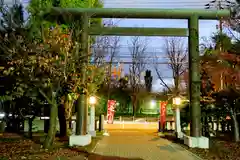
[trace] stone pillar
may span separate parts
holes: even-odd
[[[190,127],[191,132],[190,132],[192,137],[200,137],[201,135],[201,117],[200,98],[200,88],[201,84],[200,77],[200,65],[199,46],[199,26],[198,21],[199,21],[197,16],[193,15],[189,20],[188,24],[189,32],[189,83],[190,103],[191,123],[191,129]]]
[[[175,123],[176,127],[174,128],[176,128],[175,133],[176,131],[177,138],[182,138],[183,136],[181,129],[181,124],[180,115],[180,111],[179,107],[176,107],[175,114]]]
[[[95,125],[95,107],[93,104],[90,108],[90,121],[89,132],[92,136],[96,136]]]
[[[88,115],[87,96],[85,92],[83,90],[79,97],[77,105],[77,109],[76,126],[76,135],[86,135],[87,133],[87,127]],[[80,23],[81,29],[78,31],[82,33],[81,34],[77,36],[81,36],[80,41],[80,45],[81,51],[79,56],[83,56],[87,54],[88,54],[88,34],[89,18],[87,14],[85,13],[83,13]],[[88,61],[88,57],[86,55],[81,61],[81,83],[84,84],[85,84],[86,80],[86,69]],[[85,86],[84,86],[85,88],[87,87]]]

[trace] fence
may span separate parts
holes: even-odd
[[[202,132],[204,136],[217,136],[217,133],[229,133],[233,131],[233,123],[231,119],[212,120],[212,118],[208,118],[207,120],[203,121],[202,122],[203,126],[202,124]]]

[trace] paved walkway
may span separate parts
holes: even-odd
[[[197,158],[181,147],[175,144],[174,144],[167,140],[160,138],[155,134],[152,133],[154,132],[134,131],[121,131],[117,130],[115,131],[110,131],[110,136],[106,137],[103,137],[103,139],[99,141],[94,151],[97,155],[98,154],[106,156],[116,156],[128,158],[141,158],[145,160],[177,160],[181,159],[188,160],[199,160],[199,158]]]

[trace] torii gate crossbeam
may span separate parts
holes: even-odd
[[[160,9],[138,8],[68,8],[62,9],[64,8],[53,7],[50,11],[51,16],[52,15],[60,15],[75,16],[79,18],[79,15],[81,15],[85,13],[92,18],[128,18],[149,19],[188,19],[193,15],[198,17],[198,19],[213,20],[230,16],[230,11],[228,10],[217,10],[195,9]]]

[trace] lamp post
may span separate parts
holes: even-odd
[[[173,103],[175,110],[175,124],[176,128],[175,126],[175,131],[177,138],[182,138],[183,136],[181,129],[180,113],[180,109],[179,106],[181,105],[181,101],[182,101],[180,97],[176,97],[174,98],[173,99]]]
[[[89,98],[90,110],[90,120],[89,133],[94,137],[96,136],[95,125],[95,105],[97,101],[96,97],[92,96]]]

